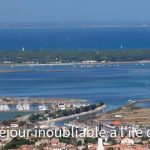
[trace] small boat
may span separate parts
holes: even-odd
[[[22,51],[25,51],[25,49],[26,48],[22,47]]]
[[[80,68],[82,68],[86,67],[86,65],[81,65]]]
[[[123,49],[123,45],[121,43],[120,49]]]
[[[87,68],[93,67],[93,65],[87,65]]]

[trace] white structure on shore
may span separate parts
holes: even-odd
[[[10,109],[8,105],[6,104],[1,104],[0,107],[0,111],[9,111]]]
[[[39,107],[39,111],[43,111],[48,110],[47,106],[43,103],[45,102],[43,100],[42,105],[37,106]]]
[[[43,111],[48,109],[47,108],[46,105],[39,105],[39,111]]]
[[[66,107],[64,103],[60,103],[59,102],[58,107],[60,110],[65,110],[66,108]]]
[[[103,139],[102,138],[98,138],[98,143],[97,150],[104,150],[103,141]]]
[[[18,105],[16,105],[16,109],[19,111],[26,111],[30,110],[30,105],[25,101],[22,105],[20,101]]]
[[[127,138],[123,138],[125,139],[121,140],[121,144],[126,145],[134,145],[134,140]]]

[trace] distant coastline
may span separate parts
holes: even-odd
[[[114,61],[102,62],[104,61],[100,62],[90,63],[86,62],[88,63],[84,62],[74,62],[62,63],[58,62],[44,63],[9,63],[7,64],[8,63],[3,64],[5,63],[0,63],[0,66],[12,66],[10,67],[17,66],[58,66],[73,65],[100,65],[115,64],[121,64],[136,63],[142,63],[140,64],[145,63],[150,63],[150,60],[141,60],[137,61]]]
[[[42,24],[32,24],[28,23],[24,24],[18,23],[14,24],[6,23],[2,23],[0,24],[0,28],[113,28],[130,27],[128,28],[133,27],[133,28],[140,27],[150,27],[150,24],[149,23],[137,24],[139,23],[130,24],[125,23],[123,24],[104,23],[83,23],[77,24],[79,23],[73,23],[70,22],[66,23],[56,23],[50,24],[52,23]]]
[[[150,62],[150,50],[124,50],[126,49],[114,50],[110,51],[98,50],[93,51],[91,50],[82,50],[78,51],[72,50],[49,50],[51,51],[45,50],[39,50],[35,51],[25,50],[23,47],[21,51],[0,51],[0,64],[3,65],[62,65],[87,64],[102,64],[119,63],[123,63],[138,62],[136,63],[143,62]]]
[[[105,62],[89,63],[83,63],[79,62],[73,63],[57,63],[41,64],[36,64],[32,63],[28,64],[22,64],[18,63],[17,65],[17,63],[13,64],[0,64],[0,66],[8,66],[12,68],[16,66],[20,66],[24,67],[26,66],[30,67],[43,66],[52,66],[50,67],[55,66],[71,66],[76,67],[76,65],[80,66],[80,67],[84,66],[85,67],[92,66],[107,65],[111,65],[115,64],[113,65],[117,64],[115,65],[128,64],[132,63],[136,64],[140,64],[144,65],[146,63],[150,63],[150,60],[144,60],[142,61],[136,61],[120,62]],[[30,70],[23,70],[7,69],[9,70],[3,69],[5,70],[1,69],[0,68],[0,73],[11,73],[15,72],[13,73],[18,72],[36,72],[38,71]],[[60,69],[56,70],[51,70],[51,69],[45,72],[62,72],[65,71]]]

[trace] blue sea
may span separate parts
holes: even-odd
[[[3,70],[3,73],[0,73],[0,96],[4,96],[21,98],[28,97],[58,98],[77,99],[86,99],[92,102],[97,102],[104,101],[108,106],[115,107],[125,104],[129,100],[143,99],[150,98],[150,63],[140,64],[142,63],[130,63],[128,64],[119,64],[99,65],[85,66],[77,65],[75,66],[71,65],[49,66],[0,66],[0,70]],[[10,70],[10,72],[4,72],[4,70]]]
[[[150,28],[145,28],[123,27],[119,28],[115,27],[117,28],[0,28],[0,50],[21,50],[23,46],[26,50],[37,50],[41,49],[52,50],[60,49],[58,50],[65,49],[70,49],[79,50],[88,49],[93,50],[97,49],[104,50],[111,50],[120,49],[121,45],[123,49],[149,49],[150,47]]]
[[[128,102],[128,100],[137,100],[150,98],[150,63],[140,64],[142,63],[131,63],[127,64],[123,64],[115,65],[117,64],[105,65],[97,65],[81,67],[80,65],[72,66],[74,65],[48,66],[0,66],[0,96],[4,96],[20,98],[31,97],[79,99],[86,99],[92,102],[98,102],[103,101],[111,109],[118,107]],[[132,50],[137,49],[150,49],[150,28],[54,28],[0,28],[0,50],[21,50],[23,46],[27,50],[37,50],[41,49],[54,50],[68,49],[81,50],[91,49],[92,50],[98,49],[103,50],[119,50],[122,44],[122,49],[128,49]],[[10,118],[19,114],[15,112],[16,113],[6,114],[0,113],[0,118],[1,120]],[[10,70],[10,72],[6,72],[4,71]]]

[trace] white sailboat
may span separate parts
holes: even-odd
[[[123,45],[121,43],[120,49],[123,49]]]
[[[22,51],[25,51],[25,49],[26,48],[22,47]]]

